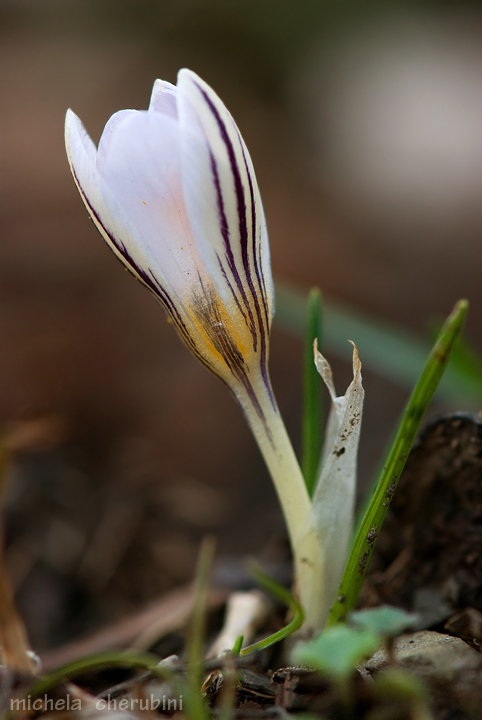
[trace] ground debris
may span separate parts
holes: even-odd
[[[361,605],[390,604],[419,612],[424,620],[420,628],[442,628],[445,621],[458,610],[470,607],[482,612],[482,564],[480,560],[480,548],[482,544],[482,422],[479,415],[459,413],[435,419],[423,430],[408,459],[376,545],[369,574],[361,597]]]
[[[480,652],[482,648],[482,613],[474,608],[467,608],[451,617],[445,624],[444,629],[452,635],[461,639],[472,647]]]

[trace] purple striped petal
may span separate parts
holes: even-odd
[[[158,298],[171,316],[179,332],[192,351],[239,394],[239,390],[248,396],[259,417],[263,414],[251,379],[259,372],[264,387],[272,398],[267,371],[268,341],[272,311],[272,284],[269,266],[269,252],[264,216],[250,157],[231,116],[212,90],[193,73],[181,70],[178,87],[159,80],[155,82],[148,111],[121,110],[111,118],[104,129],[97,151],[78,118],[70,110],[66,119],[66,146],[73,175],[85,204],[103,237],[118,257]]]
[[[253,352],[258,354],[267,385],[267,366],[268,339],[273,309],[273,291],[269,260],[269,249],[264,214],[250,157],[236,125],[224,105],[210,87],[191,71],[183,70],[179,74],[177,99],[180,125],[182,177],[187,211],[200,253],[225,303],[236,309],[250,336]]]

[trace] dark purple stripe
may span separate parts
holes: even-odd
[[[217,196],[218,213],[220,217],[220,227],[223,239],[227,257],[227,262],[235,281],[239,292],[242,298],[244,306],[249,316],[249,321],[246,316],[245,312],[241,310],[246,323],[252,337],[254,351],[256,352],[257,348],[257,334],[254,319],[249,301],[237,268],[230,243],[229,227],[227,221],[224,206],[224,202],[222,194],[216,160],[212,152],[210,147],[208,147],[212,172]],[[241,309],[238,299],[236,298],[237,305]]]
[[[240,240],[243,263],[246,272],[249,272],[248,253],[248,235],[246,211],[246,205],[244,193],[244,188],[236,159],[234,148],[230,137],[227,131],[226,126],[212,100],[203,88],[196,84],[202,94],[212,113],[215,119],[227,150],[232,172],[234,177],[238,211]]]
[[[248,242],[249,236],[247,224],[247,210],[243,184],[239,167],[236,158],[233,144],[222,119],[217,109],[205,91],[197,85],[208,105],[217,123],[227,150],[232,172],[235,180],[235,187],[237,199],[239,222],[240,244],[244,269],[250,290],[257,305],[257,293],[254,287],[249,260],[249,249]],[[242,142],[238,130],[237,133],[242,153],[249,184],[250,190],[252,225],[252,246],[251,250],[259,287],[262,293],[262,284],[260,279],[255,250],[256,246],[256,209],[253,184],[246,159]],[[215,180],[219,199],[220,187],[217,171]],[[215,161],[210,150],[211,164]],[[264,297],[265,307],[268,305]],[[269,321],[266,326],[269,327]]]
[[[270,320],[268,312],[268,307],[266,291],[264,284],[264,278],[262,274],[262,268],[261,259],[258,267],[257,246],[261,249],[261,242],[256,243],[257,237],[256,204],[253,184],[241,138],[239,138],[249,184],[252,213],[252,257],[259,289],[263,299],[264,315],[265,326],[263,323],[262,312],[259,301],[258,294],[254,294],[254,299],[257,317],[260,330],[260,363],[263,380],[267,389],[273,407],[276,411],[277,408],[272,389],[267,367],[268,355],[267,339],[270,329]]]
[[[259,242],[257,242],[258,235],[257,228],[256,207],[255,194],[251,174],[248,165],[247,160],[242,142],[238,131],[238,135],[242,152],[249,184],[252,210],[252,250],[253,263],[257,280],[263,299],[263,303],[267,332],[269,332],[270,326],[270,319],[268,311],[268,306],[267,293],[265,284],[262,264],[260,255],[258,264],[257,248],[261,253],[261,225],[259,235]]]
[[[246,326],[250,329],[248,319],[243,305],[239,302],[239,298],[234,289],[231,282],[228,277],[226,271],[220,258],[216,252],[216,259],[217,257],[219,267],[225,281],[230,290],[232,296],[236,304],[236,306],[240,312],[245,322]],[[256,346],[255,348],[256,352]]]
[[[227,131],[226,126],[214,104],[204,89],[196,83],[196,87],[199,89],[214,117],[220,131],[221,136],[226,148],[234,180],[239,224],[238,228],[239,232],[241,253],[243,265],[248,283],[252,292],[251,271],[249,263],[248,244],[247,210],[243,184],[232,141]],[[217,185],[218,193],[222,193],[218,178]],[[232,258],[232,251],[230,248],[231,256]],[[213,161],[212,152],[210,153]]]
[[[232,261],[233,258],[229,240],[229,231],[220,184],[219,176],[216,161],[209,145],[208,148],[210,158],[211,170],[213,175],[217,198],[217,206],[220,219],[220,226],[221,232],[225,245],[226,249],[230,254]]]

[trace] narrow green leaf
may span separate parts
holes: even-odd
[[[477,387],[477,383],[482,377],[482,359],[480,355],[467,338],[461,337],[452,353],[448,373],[453,372],[465,382],[468,392],[471,392],[471,388]],[[433,335],[432,339],[436,338],[440,329],[441,323]]]
[[[130,650],[110,651],[85,656],[63,665],[43,675],[30,686],[29,693],[32,698],[39,697],[57,685],[61,681],[77,677],[88,672],[109,668],[122,667],[136,669],[144,669],[164,676],[164,670],[159,667],[160,658],[153,654]]]
[[[289,624],[280,630],[264,639],[240,650],[240,654],[243,655],[266,648],[284,639],[301,627],[304,619],[304,614],[301,606],[288,590],[282,586],[269,576],[264,571],[257,563],[251,562],[248,568],[249,572],[262,588],[269,592],[290,607],[293,618]]]
[[[309,292],[306,311],[306,325],[304,345],[303,382],[302,450],[302,469],[305,482],[310,497],[312,497],[317,480],[321,449],[321,379],[314,363],[313,343],[316,337],[320,349],[322,338],[322,299],[319,288],[314,288]]]
[[[376,540],[392,497],[424,414],[431,400],[449,359],[453,347],[461,332],[468,308],[468,301],[460,300],[444,325],[437,341],[434,346],[406,408],[393,444],[368,508],[356,534],[340,586],[338,595],[332,608],[328,622],[328,626],[345,619],[349,612],[354,609]]]

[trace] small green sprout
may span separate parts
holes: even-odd
[[[393,665],[395,660],[394,648],[395,638],[399,635],[407,630],[416,627],[420,619],[419,615],[415,613],[409,613],[399,608],[388,606],[381,606],[381,607],[352,612],[349,617],[349,622],[356,627],[371,630],[380,634],[384,639],[384,646],[388,656],[389,665]]]
[[[410,613],[398,608],[390,606],[382,606],[380,607],[351,612],[349,619],[349,623],[356,627],[371,630],[385,637],[395,637],[409,629],[413,629],[418,623],[420,619],[418,614],[414,613]]]
[[[382,637],[376,632],[367,628],[358,629],[340,624],[327,630],[313,640],[296,646],[292,654],[292,661],[312,668],[336,681],[344,681],[352,674],[356,664],[372,655],[382,645]]]
[[[289,591],[264,572],[264,570],[255,562],[251,562],[249,566],[250,573],[253,577],[264,590],[270,593],[283,602],[289,607],[292,617],[290,623],[280,630],[265,638],[257,642],[242,649],[242,639],[238,638],[232,652],[235,654],[245,655],[257,650],[262,650],[286,638],[300,628],[303,622],[304,618],[303,610],[299,602],[293,597]],[[236,652],[239,645],[238,653]]]
[[[239,656],[243,643],[244,639],[244,635],[239,635],[232,649],[232,654],[235,656]]]

